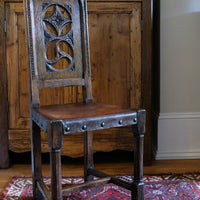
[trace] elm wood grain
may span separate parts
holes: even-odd
[[[24,0],[25,27],[27,50],[27,61],[29,88],[29,99],[31,128],[32,164],[33,179],[34,185],[33,190],[34,199],[39,198],[39,192],[44,195],[45,198],[62,200],[61,160],[61,151],[65,134],[70,134],[78,132],[85,132],[84,143],[85,147],[84,178],[86,182],[79,188],[73,187],[67,191],[79,190],[94,184],[101,183],[101,181],[92,181],[92,176],[89,177],[89,171],[93,166],[93,151],[92,130],[104,129],[132,125],[134,133],[134,140],[135,160],[134,165],[137,169],[135,173],[136,177],[133,181],[131,190],[132,192],[132,199],[136,200],[140,200],[144,199],[144,186],[142,181],[143,155],[143,137],[145,129],[145,110],[139,110],[123,109],[120,107],[93,103],[91,83],[91,73],[89,59],[88,27],[87,16],[87,2],[83,0],[71,1],[63,1],[65,0],[47,2],[44,0]],[[83,104],[54,105],[48,106],[40,106],[39,89],[46,80],[50,81],[49,87],[53,87],[53,81],[56,80],[56,86],[72,86],[72,82],[61,81],[64,79],[73,80],[76,78],[80,78],[84,79],[84,85],[80,82],[83,89]],[[46,130],[48,144],[50,151],[51,189],[51,197],[46,197],[46,188],[38,187],[37,182],[42,180],[41,151],[41,137],[40,129]],[[56,53],[53,59],[49,60],[47,56],[47,48],[53,43],[53,48]],[[65,57],[69,62],[65,68],[55,68],[55,64],[59,63]],[[72,51],[72,55],[60,48],[60,44],[65,42]],[[68,26],[66,33],[61,32],[65,26]],[[115,184],[123,185],[118,179]],[[47,26],[51,26],[50,31]],[[51,12],[50,16],[47,12]],[[76,81],[74,85],[78,85]]]

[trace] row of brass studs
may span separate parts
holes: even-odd
[[[82,128],[82,130],[86,130],[87,129],[87,125],[83,125]],[[70,131],[70,127],[66,127],[65,130],[67,132],[69,132]],[[123,120],[120,120],[118,122],[121,126],[123,122]],[[101,125],[101,127],[104,127],[105,126],[105,122],[102,122]],[[137,122],[137,118],[134,118],[133,121],[135,124]]]

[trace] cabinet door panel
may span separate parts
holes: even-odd
[[[110,104],[120,105],[124,107],[139,108],[141,103],[141,3],[115,3],[117,2],[109,3],[92,3],[88,3],[89,21],[89,32],[91,63],[92,77],[92,81],[94,101]]]
[[[29,128],[28,111],[28,104],[29,100],[27,91],[28,91],[27,81],[26,68],[25,69],[26,63],[26,53],[24,36],[23,15],[23,9],[22,4],[17,3],[13,4],[6,4],[6,20],[7,24],[6,41],[6,50],[7,72],[8,90],[9,112],[9,129],[20,128]]]

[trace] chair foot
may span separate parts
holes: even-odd
[[[42,200],[43,199],[43,195],[41,193],[38,189],[37,187],[35,190],[36,191],[32,191],[34,192],[33,197],[34,200]],[[36,184],[37,184],[37,183],[36,182]]]
[[[144,200],[144,185],[145,184],[141,183],[136,185],[134,183],[133,188],[131,195],[131,199],[134,200]]]

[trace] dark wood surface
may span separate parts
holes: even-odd
[[[144,160],[146,164],[151,162],[151,155],[152,125],[151,123],[153,118],[157,121],[157,117],[153,117],[158,116],[158,109],[159,105],[154,102],[155,107],[152,110],[152,97],[151,99],[152,93],[151,92],[152,86],[150,82],[151,78],[150,76],[154,75],[155,65],[151,66],[152,61],[151,57],[152,49],[150,48],[145,48],[145,45],[149,47],[150,43],[147,42],[150,40],[151,35],[152,27],[151,15],[145,15],[152,11],[151,5],[151,1],[145,1],[141,0],[136,2],[141,2],[142,7],[143,25],[142,48],[146,51],[143,53],[142,51],[142,72],[141,76],[142,84],[142,93],[135,97],[134,91],[129,94],[133,97],[132,102],[136,102],[134,99],[141,98],[141,101],[135,105],[132,105],[132,107],[144,105],[143,107],[147,110],[147,132],[144,141],[145,145],[144,154]],[[9,131],[9,149],[13,151],[22,152],[27,151],[30,147],[30,143],[29,132],[27,129],[29,125],[28,118],[19,118],[18,125],[13,127],[12,130],[8,128],[12,126],[7,123],[10,123],[10,118],[7,122],[8,115],[7,108],[7,100],[8,92],[6,76],[7,72],[7,68],[5,54],[5,49],[1,48],[1,73],[1,94],[3,94],[1,100],[1,111],[2,119],[0,135],[2,139],[1,138],[0,142],[2,142],[1,149],[2,156],[0,158],[0,167],[3,168],[9,166],[8,145],[8,129]],[[8,38],[8,30],[6,34],[4,32],[4,16],[10,16],[13,11],[8,9],[6,15],[6,7],[8,0],[2,0],[0,4],[1,13],[0,22],[2,24],[1,29],[1,44],[4,48],[5,41],[5,34]],[[117,143],[115,144],[116,139],[114,138],[118,137],[121,143],[118,147],[125,150],[132,149],[132,146],[127,142],[131,140],[132,135],[128,134],[127,136],[127,140],[122,141],[120,138],[120,134],[114,136],[110,134],[111,137],[115,137],[112,139],[112,143],[107,150],[108,151],[114,150]],[[111,4],[105,4],[111,6],[106,12],[125,12],[129,8],[124,4],[127,2],[131,3],[136,1],[129,0],[119,1],[125,3],[123,4],[117,3],[115,6],[112,0],[107,2]],[[100,4],[103,5],[95,8],[96,4],[101,1],[89,0],[89,8],[88,10],[90,15],[95,19],[93,13],[103,12],[104,1]],[[76,149],[76,154],[70,154],[74,157],[81,156],[80,149],[82,148],[81,144],[82,136],[79,136],[77,141],[73,145]],[[99,134],[94,135],[95,147],[94,151],[100,150],[100,144],[98,144],[99,138]],[[52,98],[48,96],[49,90],[43,94],[40,94],[43,96],[44,102],[51,102]],[[101,100],[98,96],[99,91],[95,89],[97,88],[96,83],[94,85],[94,90],[93,94],[97,101]],[[17,12],[16,16],[22,12],[17,8],[17,1],[13,0],[12,3],[16,5],[14,8]],[[15,113],[16,111],[12,109],[14,105],[10,101],[9,106],[9,113]],[[98,61],[98,63],[90,62],[93,69],[93,73],[95,74],[96,70],[95,66],[102,61]],[[53,92],[56,96],[56,101],[58,101],[58,97],[63,95],[57,90]],[[22,111],[28,114],[24,108],[28,103],[22,103]],[[92,20],[89,24],[89,29],[95,25]],[[73,101],[78,99],[81,100],[80,95],[72,98]],[[44,141],[45,135],[42,135],[42,139],[43,143],[42,148],[46,145]],[[91,59],[97,55],[94,50],[95,54],[91,53]],[[67,154],[67,153],[71,153],[69,149],[62,151]],[[26,55],[22,51],[20,54],[22,58]],[[74,141],[74,135],[70,136],[70,140]],[[27,102],[22,99],[16,101],[19,102]],[[73,89],[67,90],[75,94]],[[157,88],[155,91],[154,89],[154,94],[158,94]],[[153,1],[157,7],[157,0]],[[23,92],[22,97],[27,99]],[[106,144],[107,139],[104,137],[104,141]],[[122,105],[126,105],[121,99]],[[18,130],[15,127],[23,127]],[[23,138],[23,146],[21,146],[22,142],[21,138]],[[7,23],[7,30],[9,29],[8,22]],[[133,42],[136,36],[135,35],[132,39]],[[98,86],[101,85],[104,87],[99,81]],[[138,55],[133,54],[133,58]],[[104,80],[105,84],[110,84]],[[124,134],[126,134],[127,130],[124,130]],[[152,113],[155,110],[154,114],[152,118]],[[98,49],[98,45],[96,44],[96,48]],[[10,49],[7,54],[9,56]],[[14,58],[12,66],[14,66]],[[10,72],[14,72],[12,68]],[[115,98],[113,99],[119,100],[119,98]],[[19,20],[23,19],[23,15],[20,19]],[[145,28],[146,25],[150,28]],[[103,31],[99,30],[97,33]],[[15,97],[20,96],[16,94]],[[103,103],[107,102],[108,100],[104,101]],[[156,19],[156,13],[154,13]],[[25,78],[24,81],[28,81]],[[114,79],[110,80],[114,82]],[[159,86],[156,83],[155,86]],[[128,94],[122,94],[123,96]],[[22,50],[24,48],[19,48]],[[138,87],[137,85],[133,87]],[[26,74],[23,76],[26,77]],[[114,86],[116,85],[115,81]],[[106,43],[108,44],[108,40]],[[143,95],[146,93],[147,95]]]
[[[145,131],[146,119],[146,111],[139,109],[135,110],[127,109],[123,109],[118,106],[99,104],[93,103],[91,80],[91,74],[89,52],[87,12],[87,1],[82,0],[70,1],[61,0],[57,1],[35,0],[24,0],[25,29],[26,35],[27,59],[29,94],[31,143],[32,159],[32,176],[34,185],[33,190],[34,199],[38,199],[42,195],[45,199],[54,200],[62,200],[61,161],[61,151],[63,146],[63,138],[66,134],[70,134],[80,132],[84,132],[85,136],[84,147],[84,171],[85,183],[78,186],[77,185],[67,189],[68,192],[80,190],[107,182],[111,182],[131,190],[131,199],[136,200],[144,200],[143,166],[143,150],[144,146],[143,139]],[[117,178],[108,178],[102,177],[99,171],[99,176],[100,180],[92,180],[93,170],[93,136],[92,130],[104,129],[124,126],[132,126],[132,130],[134,135],[134,171],[134,177],[132,184],[126,183]],[[82,86],[83,104],[78,103],[62,105],[40,106],[39,89],[46,87],[78,86]],[[47,133],[47,140],[50,152],[51,185],[51,192],[47,192],[45,185],[42,181],[41,148],[41,128]],[[49,59],[48,49],[53,50],[53,57]],[[58,66],[64,58],[67,62]],[[60,44],[65,44],[68,48],[63,48]]]
[[[57,105],[47,106],[35,109],[32,110],[32,118],[44,131],[48,131],[48,125],[49,127],[51,122],[51,124],[56,123],[60,120],[62,121],[61,123],[64,129],[64,135],[68,135],[72,133],[77,133],[85,131],[92,131],[100,130],[100,132],[105,129],[117,127],[121,129],[125,126],[132,125],[137,123],[137,111],[129,109],[123,109],[117,106],[92,103],[89,104],[77,104]]]
[[[70,120],[78,118],[87,118],[99,116],[104,115],[116,114],[125,113],[132,113],[130,109],[124,109],[118,106],[113,105],[99,104],[95,103],[92,103],[88,104],[74,104],[60,105],[46,106],[42,106],[38,109],[35,109],[36,112],[50,120],[55,120],[59,119],[66,120]]]
[[[8,97],[7,90],[7,86],[6,81],[7,83],[6,72],[6,66],[5,51],[3,50],[5,46],[5,42],[4,23],[4,5],[2,1],[0,4],[0,50],[0,94],[1,98],[0,109],[1,110],[0,115],[0,168],[5,168],[9,167],[9,155],[8,151],[9,147],[8,138],[8,118],[7,114],[8,103],[7,101]]]
[[[152,75],[153,79],[152,84],[153,88],[152,93],[153,100],[152,103],[152,115],[153,121],[152,126],[153,124],[152,131],[152,156],[155,158],[157,150],[158,144],[158,138],[157,134],[158,130],[158,121],[160,110],[160,0],[156,0],[155,2],[154,0],[154,5],[153,15],[155,16],[153,22],[153,66],[154,72]]]
[[[32,131],[31,140],[31,157],[33,158],[32,161],[32,168],[33,184],[33,195],[36,196],[37,194],[37,184],[34,180],[38,179],[42,179],[42,168],[41,151],[41,138],[40,129],[36,124],[35,122],[31,121],[32,127],[33,127]],[[37,168],[39,170],[35,171],[33,170],[33,169]],[[34,151],[34,155],[33,153]]]
[[[152,22],[153,12],[152,1],[144,0],[142,7],[143,12],[142,13],[143,24],[142,39],[142,91],[142,106],[147,110],[147,114],[146,119],[147,117],[146,126],[146,132],[144,144],[144,150],[147,157],[152,157],[152,153],[150,149],[152,149],[152,79],[153,69],[154,71],[152,64],[152,36],[153,26]],[[151,163],[151,160],[146,161],[150,163]],[[149,149],[150,151],[146,150]]]

